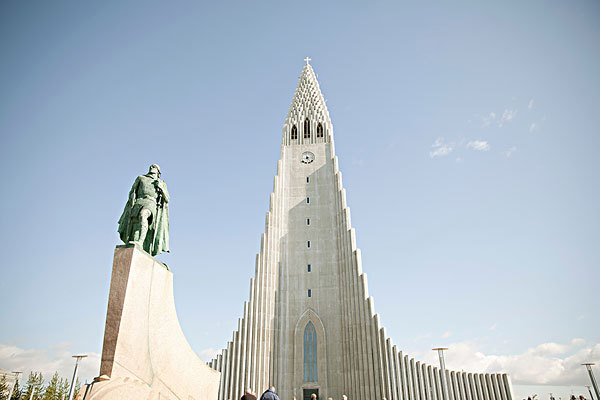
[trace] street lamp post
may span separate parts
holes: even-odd
[[[594,395],[593,397],[590,387],[591,389],[590,385],[586,385],[586,389],[587,388],[590,395],[590,399],[593,400],[594,400]]]
[[[78,370],[79,363],[80,359],[87,357],[88,356],[83,354],[81,355],[77,355],[71,356],[76,359],[76,363],[75,365],[74,372],[71,385],[68,396],[68,400],[72,400],[73,399],[74,391],[74,386],[76,381]]]
[[[431,350],[438,351],[438,352],[440,363],[441,380],[442,392],[442,396],[443,400],[448,400],[447,390],[446,375],[444,357],[443,352],[448,348],[444,348],[440,347],[441,348],[435,348]]]
[[[23,373],[21,372],[23,371],[13,371],[13,372],[15,375],[15,380],[9,392],[8,399],[9,400],[11,399],[12,395],[18,379],[19,374]]]
[[[586,367],[593,387],[594,387],[594,391],[596,395],[596,400],[600,399],[600,395],[597,383],[595,379],[595,377],[593,373],[592,366],[596,364],[592,363],[585,363],[581,365],[587,366]]]

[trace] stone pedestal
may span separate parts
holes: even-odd
[[[104,338],[100,374],[108,376],[110,380],[98,380],[88,387],[85,400],[134,399],[160,399],[217,400],[220,375],[199,359],[186,340],[180,327],[176,313],[173,295],[173,276],[167,267],[133,244],[118,246],[115,251]]]

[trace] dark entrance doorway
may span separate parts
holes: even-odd
[[[312,389],[303,389],[303,400],[310,400],[313,393],[317,395],[317,400],[318,398],[318,389],[316,388]]]

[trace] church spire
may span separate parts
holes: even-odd
[[[284,124],[283,131],[283,145],[306,144],[328,142],[332,142],[332,126],[331,122],[324,98],[321,92],[320,87],[313,69],[309,62],[311,58],[305,58],[306,64],[303,69]]]

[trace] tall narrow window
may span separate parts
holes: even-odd
[[[307,272],[311,272],[311,264],[307,264]]]
[[[304,382],[317,382],[317,338],[316,331],[312,322],[308,322],[305,328],[304,335]],[[310,289],[309,294],[310,296]]]
[[[304,138],[310,138],[310,122],[308,118],[306,118],[304,122]]]
[[[311,246],[311,242],[309,241],[307,241],[307,248],[310,248]]]
[[[306,178],[306,183],[309,183],[310,181],[309,177]]]
[[[309,197],[307,197],[306,202],[308,205],[310,202],[310,201]]]
[[[310,225],[310,220],[308,217],[306,221],[307,225]]]
[[[317,126],[317,138],[322,138],[324,136],[323,133],[323,127],[321,123],[320,122]]]
[[[308,289],[308,294],[307,292],[308,296],[308,297],[312,297],[312,293],[311,289]]]
[[[298,138],[297,128],[296,125],[293,125],[291,132],[291,139],[293,140],[297,140]]]

